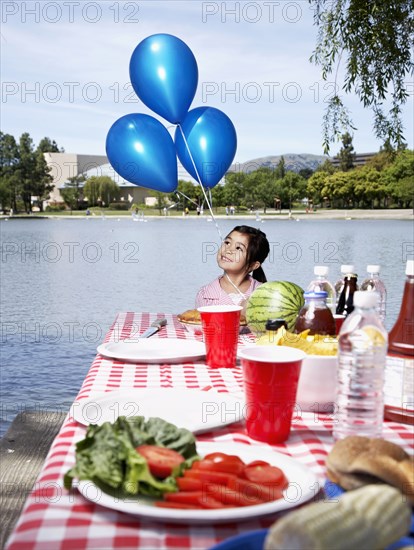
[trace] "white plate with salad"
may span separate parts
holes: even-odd
[[[85,426],[92,424],[101,425],[105,422],[113,422],[120,416],[132,417],[136,416],[168,418],[171,423],[189,430],[195,433],[200,433],[236,422],[243,418],[244,403],[242,399],[225,392],[205,391],[194,389],[180,389],[176,388],[154,389],[134,389],[109,392],[99,396],[76,401],[71,408],[71,413],[74,420]]]
[[[268,515],[295,507],[311,499],[315,494],[315,489],[318,485],[316,477],[310,469],[293,459],[266,448],[235,443],[197,442],[191,432],[181,429],[161,419],[146,421],[136,416],[136,420],[119,418],[113,425],[90,426],[86,438],[77,444],[76,455],[76,465],[65,475],[65,487],[69,490],[74,479],[80,479],[76,487],[87,500],[104,507],[152,520],[179,523],[206,523],[245,520]],[[178,477],[185,476],[186,472],[159,479],[152,470],[150,457],[141,449],[155,443],[157,448],[161,445],[182,455],[185,465],[192,469],[196,456],[203,457],[212,453],[234,455],[250,466],[256,461],[265,461],[269,466],[281,469],[286,482],[278,499],[239,507],[232,506],[213,509],[190,508],[182,509],[159,507],[154,502],[167,498],[165,494],[177,494]],[[129,495],[124,490],[125,486],[129,488]]]

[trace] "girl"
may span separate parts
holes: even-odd
[[[234,228],[224,240],[217,254],[217,262],[219,267],[223,269],[224,274],[200,289],[196,297],[196,307],[208,305],[245,305],[247,299],[260,284],[267,281],[261,265],[268,255],[270,250],[269,243],[264,233],[258,229],[243,225]],[[248,275],[252,271],[252,276]]]

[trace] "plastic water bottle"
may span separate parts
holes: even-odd
[[[308,291],[319,292],[323,291],[327,292],[327,297],[326,302],[328,306],[331,310],[333,314],[335,314],[336,306],[336,292],[334,287],[330,281],[327,278],[329,271],[329,266],[317,265],[314,268],[314,272],[315,278],[308,286],[306,290]]]
[[[377,311],[379,315],[382,322],[386,321],[385,320],[386,312],[386,301],[387,295],[386,288],[383,282],[379,277],[380,269],[380,265],[368,265],[367,270],[369,277],[365,279],[361,285],[360,290],[365,291],[374,291],[379,294],[379,298],[378,307]]]
[[[355,310],[344,320],[339,336],[338,363],[338,377],[333,434],[335,439],[341,439],[350,435],[357,435],[375,438],[381,437],[384,411],[384,377],[388,338],[387,333],[376,311],[378,300],[378,293],[357,291],[354,295]]]
[[[345,265],[341,265],[340,272],[341,272],[341,276],[335,284],[334,287],[336,294],[336,306],[338,303],[338,301],[344,287],[345,281],[345,276],[350,273],[354,274],[355,272],[355,266],[351,264],[343,264]]]

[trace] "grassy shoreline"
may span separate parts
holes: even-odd
[[[284,210],[281,212],[269,211],[265,214],[262,212],[253,213],[247,212],[236,213],[233,215],[226,215],[220,212],[214,212],[214,216],[219,219],[240,219],[252,221],[271,220],[319,220],[325,219],[342,220],[362,219],[371,220],[414,220],[414,209],[365,210],[359,209],[340,210],[326,209],[321,209],[314,212],[307,213],[305,210],[292,210],[291,217],[288,211]],[[29,214],[0,215],[0,219],[4,220],[25,219],[87,219],[118,218],[133,219],[133,215],[129,211],[101,210],[93,210],[90,215],[86,215],[85,211],[74,211],[71,213],[66,211],[58,212],[38,212]],[[200,219],[206,219],[210,217],[209,211],[205,211],[203,216],[197,216],[195,212],[190,212],[189,216],[185,216],[180,212],[169,212],[167,216],[159,214],[158,210],[149,209],[144,211],[140,211],[140,215],[133,221],[140,221],[142,216],[146,219],[160,218],[172,220],[184,220],[193,218]]]

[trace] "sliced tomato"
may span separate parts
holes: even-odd
[[[178,487],[180,491],[198,491],[202,490],[203,486],[203,482],[200,480],[196,478],[188,477],[177,477],[176,480]]]
[[[215,452],[204,456],[205,461],[206,460],[211,460],[216,463],[226,462],[231,463],[238,464],[244,466],[245,466],[245,464],[238,456],[234,455],[229,455],[225,453],[219,452]]]
[[[150,472],[156,477],[162,479],[168,477],[172,472],[174,468],[180,465],[184,461],[184,457],[174,450],[153,445],[141,445],[136,448],[137,452],[144,457],[147,461]]]
[[[256,460],[247,464],[246,467],[259,466],[268,466],[271,465],[267,462],[260,460]]]
[[[212,483],[207,485],[206,485],[204,493],[206,496],[211,497],[223,503],[223,504],[238,507],[254,505],[263,503],[264,501],[256,497],[251,496],[247,496],[241,492],[237,491],[226,486],[218,485]]]
[[[211,459],[205,458],[199,462],[198,460],[197,470],[215,471],[217,472],[230,473],[234,475],[240,475],[243,471],[246,465],[238,457],[229,455],[225,458],[221,459]]]
[[[256,483],[240,478],[236,478],[230,481],[228,487],[242,494],[247,498],[259,499],[262,502],[269,502],[283,498],[283,493],[281,487],[263,485],[265,484]]]
[[[181,493],[173,493],[178,497],[179,501],[175,501],[170,498],[163,501],[156,501],[155,505],[159,507],[171,508],[184,509],[217,509],[233,507],[232,505],[227,505],[214,498],[211,496],[204,494],[201,496],[199,496],[197,491],[197,495],[192,495],[190,499],[188,499],[192,502],[181,501]],[[164,494],[164,499],[166,496]]]
[[[192,468],[184,471],[183,476],[186,478],[191,478],[199,480],[203,482],[208,482],[215,483],[221,485],[228,485],[230,479],[237,477],[231,474],[226,473],[195,469]]]
[[[204,494],[204,491],[180,491],[173,493],[164,493],[164,500],[171,502],[176,502],[186,504],[194,504],[198,505]]]
[[[201,509],[202,507],[201,505],[189,504],[180,503],[176,502],[164,501],[155,501],[155,506],[163,508],[185,509]]]
[[[274,466],[268,465],[256,465],[254,466],[248,466],[244,469],[243,473],[243,477],[249,481],[260,484],[282,488],[283,489],[287,487],[288,481],[284,474],[282,470]]]
[[[214,509],[227,508],[234,507],[231,505],[227,505],[214,498],[213,497],[208,495],[204,495],[199,501],[202,508],[207,509]]]

